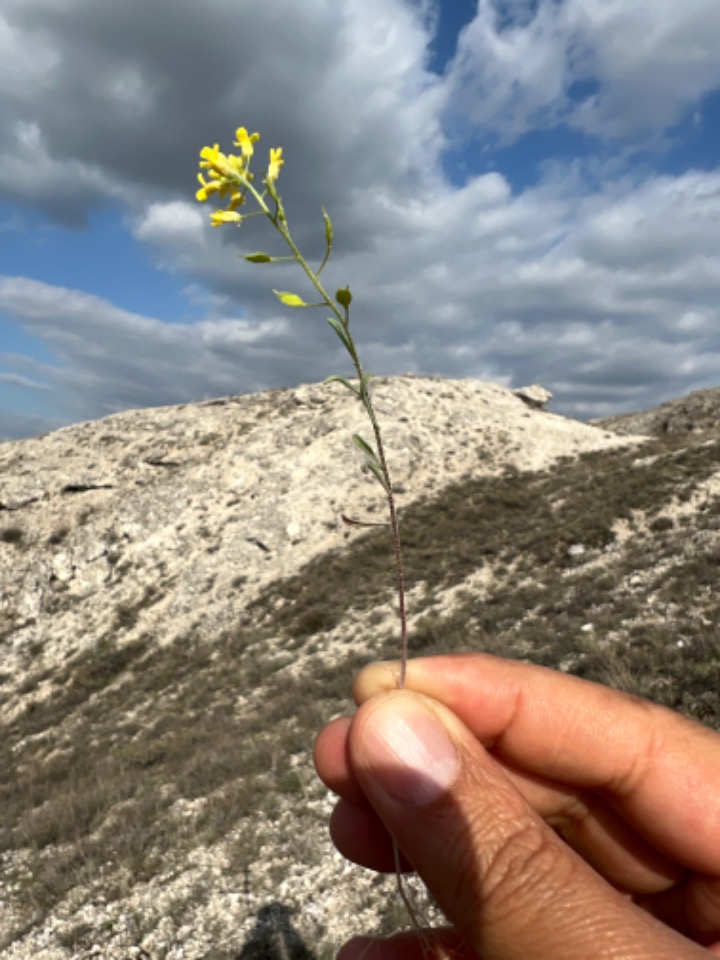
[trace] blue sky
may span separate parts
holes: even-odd
[[[194,198],[198,149],[217,140],[229,149],[237,125],[260,130],[259,168],[269,147],[283,145],[286,162],[279,182],[297,239],[313,255],[322,244],[321,205],[333,216],[338,243],[326,277],[353,288],[355,333],[372,371],[480,378],[510,385],[538,382],[555,392],[554,410],[583,418],[641,408],[720,381],[720,14],[717,0],[452,0],[273,0],[257,5],[201,0],[178,8],[176,0],[0,0],[0,440],[24,437],[127,408],[169,404],[306,382],[348,371],[320,314],[282,311],[269,288],[305,289],[290,268],[251,267],[237,253],[272,246],[269,225],[258,220],[214,231]]]

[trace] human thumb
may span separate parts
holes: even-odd
[[[601,878],[537,816],[498,764],[457,717],[436,701],[404,689],[379,694],[361,706],[349,731],[349,755],[356,776],[370,803],[457,931],[484,960],[576,960],[590,956],[675,958],[696,956],[696,947],[642,912]]]

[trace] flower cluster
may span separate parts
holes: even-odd
[[[239,155],[221,153],[218,143],[211,147],[204,147],[200,152],[200,168],[207,171],[208,180],[201,171],[198,175],[200,187],[196,194],[197,201],[204,202],[216,193],[219,198],[229,198],[226,208],[214,212],[211,216],[212,226],[220,226],[226,223],[241,223],[242,217],[236,210],[245,203],[245,197],[248,187],[255,192],[251,186],[253,175],[248,168],[254,152],[254,145],[260,138],[258,133],[248,134],[246,127],[237,128],[234,145],[240,149]],[[274,193],[274,184],[278,177],[284,161],[282,157],[282,148],[270,149],[268,169],[264,181],[267,187]]]

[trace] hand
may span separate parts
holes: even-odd
[[[360,937],[345,946],[340,960],[419,960],[424,956],[480,957],[484,960],[587,960],[600,957],[621,960],[690,960],[720,954],[720,735],[664,708],[567,675],[483,654],[421,659],[409,663],[405,690],[397,690],[398,664],[375,664],[362,671],[355,682],[356,716],[334,721],[319,735],[314,756],[319,775],[340,798],[331,820],[331,835],[340,852],[353,861],[379,871],[394,871],[393,837],[402,853],[405,868],[417,870],[453,926],[447,929],[408,933],[375,942]]]

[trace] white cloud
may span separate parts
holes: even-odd
[[[163,203],[152,203],[137,215],[133,232],[137,240],[153,248],[157,253],[159,263],[166,268],[175,269],[196,269],[200,266],[199,259],[207,254],[207,213],[196,203],[176,200]]]
[[[720,22],[716,0],[689,0],[679,3],[649,0],[541,0],[531,17],[526,3],[515,4],[502,0],[480,0],[477,17],[465,28],[449,76],[454,110],[472,122],[510,142],[536,126],[550,127],[562,122],[594,135],[640,140],[659,135],[681,120],[703,95],[720,86]],[[591,85],[583,91],[575,84]]]
[[[31,206],[39,207],[51,217],[76,227],[84,224],[86,212],[112,199],[128,200],[126,190],[98,167],[84,162],[77,158],[58,159],[50,154],[46,140],[38,123],[34,121],[17,120],[10,128],[4,144],[0,148],[0,193]]]
[[[563,409],[581,414],[610,403],[631,408],[651,401],[660,384],[666,395],[703,384],[720,366],[720,220],[715,214],[720,174],[691,173],[679,178],[662,177],[635,185],[629,182],[589,197],[543,186],[514,197],[497,173],[478,178],[459,190],[447,186],[416,204],[395,203],[392,195],[379,189],[357,199],[363,214],[382,223],[372,250],[343,252],[330,270],[336,278],[354,277],[354,330],[373,372],[410,371],[491,378],[503,382],[543,382],[556,391]],[[214,296],[202,323],[169,324],[123,311],[95,297],[22,279],[0,281],[0,309],[22,319],[29,334],[42,338],[60,359],[60,370],[50,375],[53,384],[95,415],[130,404],[155,405],[236,391],[260,389],[347,371],[347,359],[340,354],[320,312],[280,311],[269,291],[268,269],[242,264],[217,246],[227,277],[260,277],[256,287],[248,287],[249,313],[233,312],[231,296]],[[187,244],[205,245],[201,266],[212,279],[213,243],[220,244],[219,231],[200,234],[192,210],[180,206],[150,212],[145,229],[183,259]],[[685,240],[674,252],[661,239],[677,233]],[[216,287],[223,279],[217,266]]]
[[[219,139],[228,146],[239,123],[262,132],[259,166],[269,146],[283,145],[286,161],[280,183],[297,240],[312,259],[323,255],[322,204],[330,210],[336,229],[336,251],[325,275],[330,285],[353,285],[353,322],[371,369],[378,373],[403,370],[548,384],[568,412],[597,413],[609,405],[636,407],[707,382],[720,367],[720,171],[630,175],[622,166],[595,170],[597,186],[589,187],[580,164],[557,163],[536,186],[516,192],[501,171],[470,178],[458,187],[442,173],[449,118],[458,115],[509,142],[526,131],[565,123],[603,137],[636,140],[663,133],[720,83],[720,18],[713,14],[717,0],[660,3],[656,0],[482,0],[445,78],[425,69],[434,14],[431,4],[384,0],[282,0],[249,6],[218,0],[99,3],[95,0],[4,0],[0,45],[27,83],[14,82],[10,68],[0,61],[0,194],[77,227],[94,205],[120,204],[136,240],[160,268],[181,276],[196,321],[171,323],[120,309],[102,298],[21,277],[0,277],[0,309],[45,343],[57,362],[23,372],[49,385],[68,416],[89,417],[130,405],[153,405],[312,380],[346,369],[321,313],[281,311],[269,287],[306,290],[295,268],[253,267],[238,260],[240,251],[279,249],[267,222],[252,220],[239,229],[212,230],[194,196],[198,148]],[[21,50],[37,50],[43,72],[19,63]]]
[[[49,76],[58,63],[59,55],[47,37],[35,36],[28,37],[22,29],[11,24],[0,11],[0,94],[3,99],[12,98],[19,102],[32,104],[34,98],[47,92]]]
[[[26,377],[16,374],[6,373],[0,372],[0,382],[25,389],[44,391],[51,390],[47,384],[37,382]]]
[[[153,406],[283,384],[288,366],[306,356],[309,379],[319,378],[315,344],[300,345],[290,337],[287,318],[282,316],[256,324],[229,316],[190,324],[171,324],[119,309],[101,298],[23,278],[0,277],[0,311],[20,319],[27,334],[42,339],[54,356],[55,364],[28,363],[27,371],[41,378],[52,388],[65,415],[83,418],[98,416],[129,406]]]
[[[577,239],[581,251],[609,267],[624,268],[648,265],[658,279],[660,270],[677,268],[680,255],[684,265],[712,256],[714,246],[717,242],[720,217],[720,179],[717,175],[692,171],[680,177],[660,176],[652,178],[608,204],[606,198],[587,200],[588,207],[598,207]],[[604,209],[598,208],[604,200]]]
[[[8,92],[3,108],[5,134],[0,133],[0,157],[14,172],[0,181],[0,193],[17,196],[16,168],[27,155],[21,132],[31,129],[40,179],[36,203],[61,219],[78,223],[101,196],[148,202],[192,195],[195,157],[201,144],[231,135],[239,123],[264,130],[268,147],[280,139],[296,169],[313,168],[313,187],[296,191],[296,208],[307,211],[359,187],[392,178],[400,191],[416,190],[426,176],[434,176],[442,138],[439,113],[444,94],[440,81],[422,68],[429,36],[423,13],[398,0],[280,0],[251,7],[214,0],[178,5],[176,0],[125,0],[120,4],[98,4],[96,0],[6,0],[5,27],[13,50],[47,44],[55,52],[52,60],[45,59],[45,90],[27,100],[21,86]]]
[[[448,74],[452,110],[480,129],[498,133],[504,139],[512,140],[538,122],[552,123],[564,106],[569,77],[567,50],[570,40],[569,32],[564,23],[564,9],[542,2],[535,17],[526,25],[515,25],[501,30],[500,10],[487,0],[481,0],[476,18],[463,30],[456,55]]]
[[[611,3],[598,0],[584,3],[574,0],[578,28],[590,53],[590,72],[600,85],[598,92],[583,103],[572,117],[572,122],[588,132],[607,136],[634,137],[660,133],[680,121],[702,96],[720,86],[720,18],[715,0],[685,0],[681,3],[659,3],[655,0],[615,0]]]

